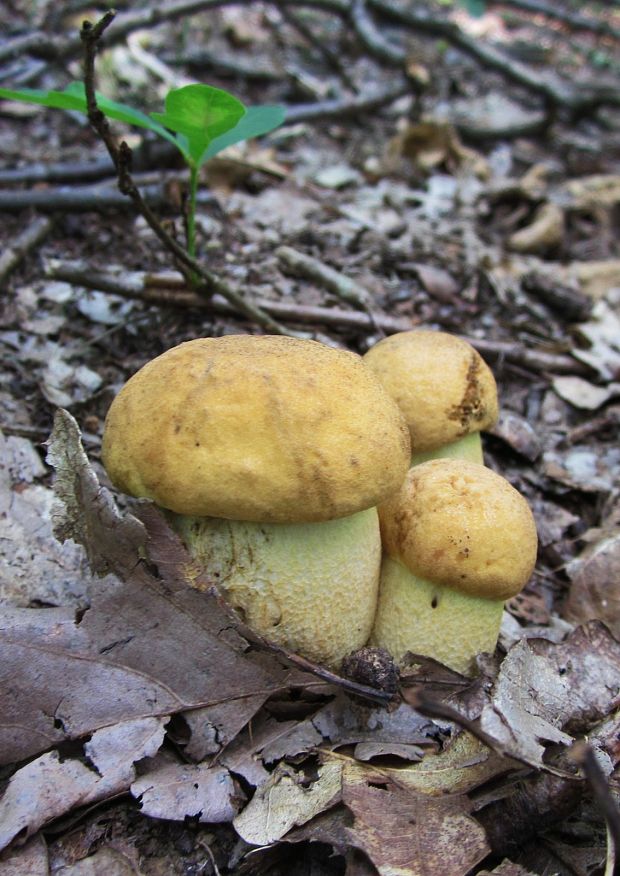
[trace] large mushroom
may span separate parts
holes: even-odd
[[[477,351],[466,341],[445,332],[419,329],[395,334],[382,340],[371,348],[364,356],[365,364],[372,369],[384,387],[400,408],[409,427],[413,454],[412,464],[440,457],[464,458],[479,463],[483,462],[480,432],[494,424],[498,415],[497,390],[493,374]]]
[[[529,579],[536,560],[537,540],[535,523],[527,502],[505,479],[482,465],[459,459],[435,459],[411,468],[400,491],[378,507],[384,548],[378,609],[371,642],[390,651],[397,662],[402,662],[408,651],[429,656],[464,674],[472,673],[474,656],[484,651],[493,652],[497,641],[504,601],[519,592]]]
[[[254,629],[275,643],[330,666],[338,666],[343,657],[367,642],[376,609],[381,546],[376,505],[398,489],[408,467],[410,452],[408,433],[397,407],[358,356],[314,342],[281,337],[240,335],[192,340],[168,351],[136,372],[114,400],[106,419],[102,459],[113,484],[130,495],[149,498],[162,507],[192,554]]]

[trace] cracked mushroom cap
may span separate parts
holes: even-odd
[[[497,420],[498,412],[497,390],[493,374],[480,355],[468,342],[448,333],[425,330],[416,330],[395,334],[380,341],[365,354],[364,359],[402,411],[410,431],[412,450],[416,453],[430,451],[460,439],[473,432],[488,428]]]
[[[399,488],[409,463],[410,446],[406,426],[397,407],[359,356],[312,341],[284,337],[238,335],[219,338],[203,338],[180,344],[147,364],[131,378],[113,402],[106,419],[102,450],[104,464],[114,485],[128,494],[153,499],[157,504],[179,514],[265,522],[311,522],[339,518],[372,507]]]
[[[426,462],[410,469],[400,491],[379,507],[382,540],[386,554],[399,561],[415,575],[428,581],[473,596],[496,600],[505,600],[517,594],[529,580],[536,562],[537,538],[535,522],[526,500],[505,479],[488,468],[464,460],[438,459]]]

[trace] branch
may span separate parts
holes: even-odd
[[[406,63],[406,52],[401,48],[394,45],[382,35],[368,13],[365,0],[353,0],[350,17],[353,28],[358,37],[367,50],[379,60],[390,65],[401,67]]]
[[[599,19],[584,16],[578,13],[552,6],[542,0],[494,0],[494,5],[509,6],[531,13],[540,14],[560,22],[575,30],[583,30],[620,39],[620,31],[612,26],[606,21]]]
[[[36,217],[12,243],[7,244],[0,256],[0,282],[4,282],[9,275],[19,264],[22,258],[43,241],[53,226],[53,221],[44,217]]]

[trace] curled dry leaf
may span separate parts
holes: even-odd
[[[522,640],[509,651],[502,664],[488,703],[484,706],[480,718],[480,728],[501,745],[504,753],[539,768],[543,767],[544,743],[572,744],[573,739],[569,733],[586,733],[593,723],[603,718],[620,704],[618,685],[618,667],[620,663],[620,644],[601,623],[591,622],[570,634],[564,643],[556,644],[544,639]]]

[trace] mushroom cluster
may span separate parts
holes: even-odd
[[[536,528],[526,501],[506,480],[483,466],[480,431],[494,423],[498,412],[495,382],[489,368],[470,344],[444,333],[421,330],[394,335],[376,344],[364,358],[311,341],[280,337],[239,335],[192,340],[170,350],[138,370],[113,401],[104,425],[103,462],[114,485],[132,496],[153,499],[165,512],[195,561],[252,628],[276,644],[336,669],[350,653],[370,642],[388,650],[400,664],[408,652],[426,654],[465,674],[472,671],[475,654],[495,648],[504,601],[525,586],[536,558]],[[201,579],[188,573],[188,584]]]
[[[270,640],[318,662],[337,668],[344,656],[368,642],[376,610],[381,552],[377,505],[400,488],[411,457],[408,432],[397,407],[359,356],[315,342],[283,337],[236,335],[188,341],[164,353],[135,373],[114,400],[106,418],[102,452],[104,465],[113,484],[131,496],[148,498],[167,511],[171,523],[196,559],[250,626]]]

